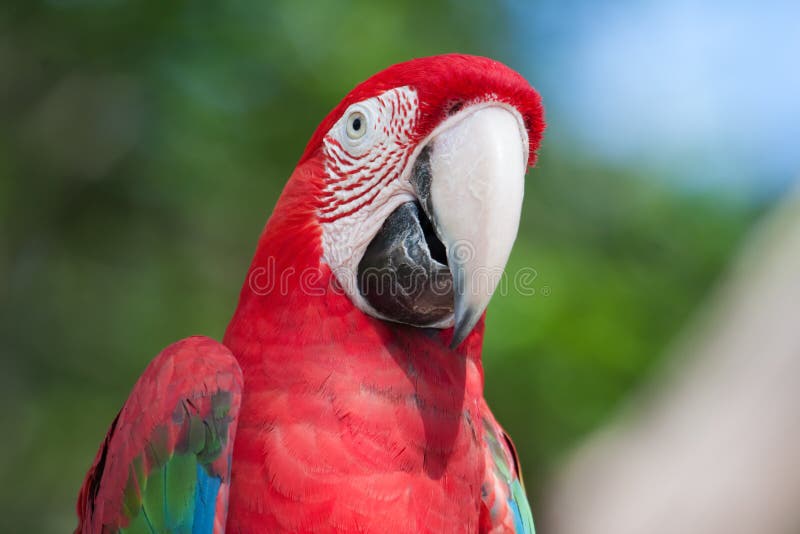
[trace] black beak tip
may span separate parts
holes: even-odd
[[[457,349],[460,344],[462,343],[466,336],[467,335],[459,335],[455,332],[454,331],[454,335],[449,346],[450,349],[453,350]]]
[[[480,311],[472,308],[468,308],[462,313],[457,312],[453,332],[453,336],[449,346],[451,350],[456,349],[463,342],[473,329],[481,315]]]

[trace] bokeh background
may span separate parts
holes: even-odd
[[[429,0],[389,3],[355,0],[336,2],[255,1],[7,0],[0,7],[0,390],[2,439],[0,458],[0,532],[66,532],[75,527],[74,498],[105,431],[146,363],[168,343],[198,332],[220,339],[231,314],[259,232],[316,124],[353,85],[390,64],[414,57],[454,51],[492,56],[519,70],[543,94],[549,125],[537,168],[529,173],[522,226],[509,268],[534,267],[536,295],[509,294],[495,299],[489,309],[485,354],[487,398],[519,448],[529,494],[542,532],[557,531],[559,519],[547,520],[551,485],[577,449],[632,404],[668,369],[672,346],[699,313],[751,231],[788,197],[800,169],[799,3],[782,2],[625,0],[621,2]]]

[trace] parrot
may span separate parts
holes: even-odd
[[[482,352],[486,308],[500,281],[518,231],[526,171],[535,164],[545,125],[541,96],[522,75],[496,60],[461,53],[417,58],[388,67],[355,86],[323,120],[312,135],[262,231],[236,307],[221,343],[205,336],[188,337],[167,347],[144,369],[102,443],[78,493],[76,533],[374,533],[534,533],[534,525],[514,444],[490,411],[484,396]]]

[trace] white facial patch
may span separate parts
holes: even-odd
[[[387,91],[375,97],[351,105],[323,139],[323,148],[326,159],[326,184],[323,194],[324,205],[318,214],[322,229],[323,259],[329,266],[347,294],[358,308],[375,316],[381,317],[361,296],[357,282],[358,265],[368,245],[376,235],[384,221],[403,202],[416,200],[409,180],[399,179],[412,154],[411,135],[417,122],[418,98],[415,90],[406,86]]]

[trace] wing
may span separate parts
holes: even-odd
[[[480,524],[482,533],[497,533],[536,534],[531,511],[525,492],[518,458],[512,441],[495,420],[488,408],[484,404],[483,415],[484,445],[486,472],[484,482],[481,489],[482,501]]]
[[[235,359],[228,349],[216,341],[203,337],[190,337],[168,347],[148,365],[110,429],[81,488],[77,505],[79,521],[76,533],[91,534],[122,532],[163,533],[202,533],[223,532],[227,510],[233,444],[243,385],[241,372]]]

